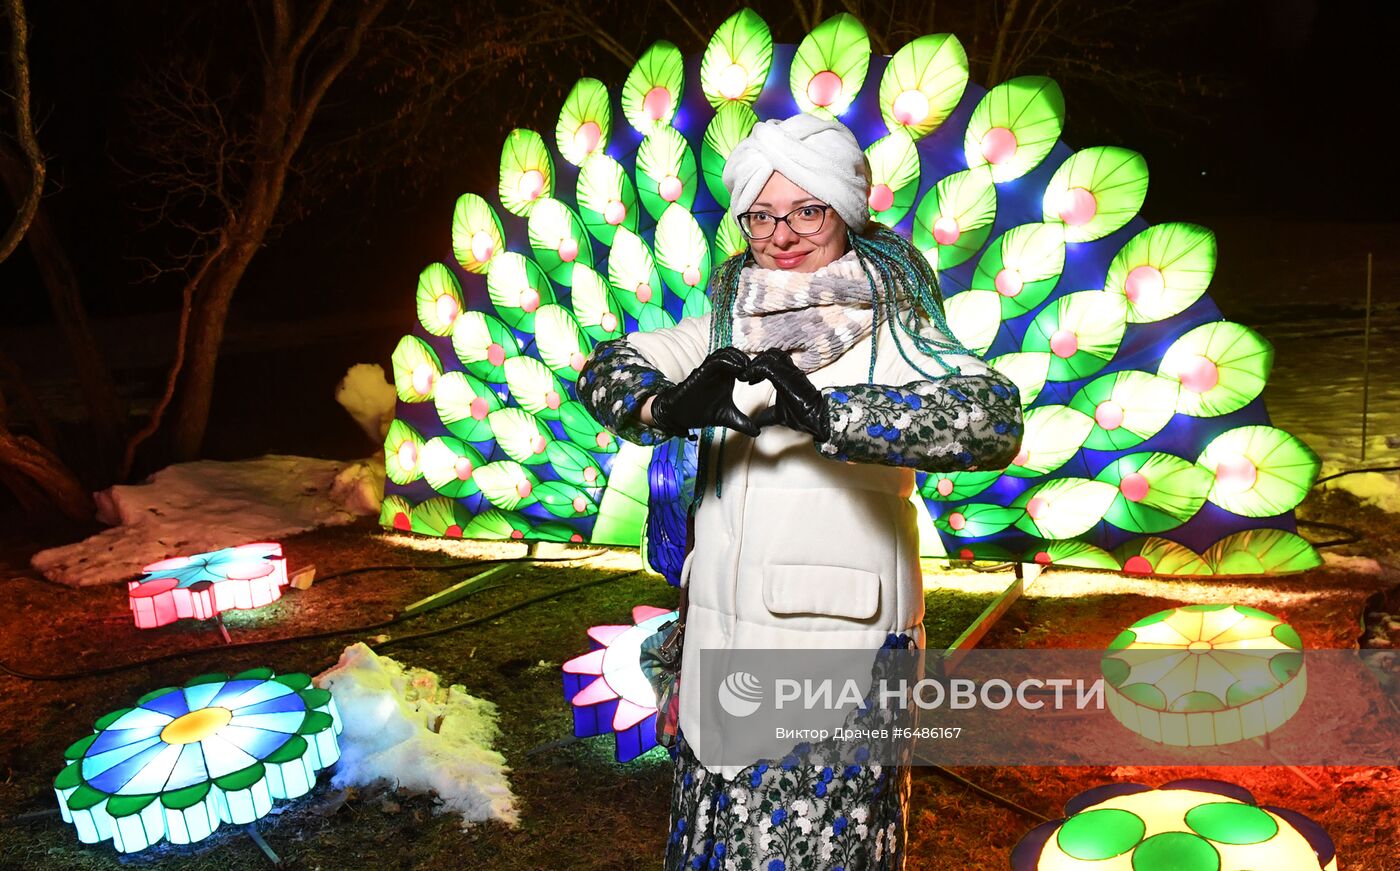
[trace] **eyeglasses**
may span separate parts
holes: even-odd
[[[802,236],[810,236],[822,231],[827,213],[833,207],[823,204],[808,204],[800,207],[782,216],[776,216],[763,212],[746,212],[737,216],[740,228],[748,238],[755,240],[767,239],[773,236],[779,223],[786,223],[795,234]]]

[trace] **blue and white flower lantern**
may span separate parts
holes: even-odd
[[[82,843],[110,840],[120,853],[140,851],[164,839],[177,844],[193,843],[211,835],[221,823],[248,824],[269,813],[274,799],[294,799],[312,790],[318,771],[335,763],[341,754],[336,737],[343,728],[330,691],[313,687],[307,674],[275,675],[271,669],[259,668],[233,675],[211,674],[194,678],[182,687],[160,688],[141,697],[134,706],[113,711],[95,722],[94,732],[65,750],[66,765],[54,781],[62,818],[74,826]]]

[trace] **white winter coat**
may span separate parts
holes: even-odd
[[[913,468],[841,462],[820,456],[810,435],[780,426],[769,426],[755,439],[727,429],[712,444],[706,493],[695,516],[694,547],[682,570],[681,584],[688,587],[689,603],[682,664],[680,728],[698,749],[703,707],[716,701],[701,698],[698,676],[701,649],[880,649],[889,634],[908,633],[922,649],[924,605],[915,509],[909,499],[916,486]],[[625,340],[670,381],[678,384],[709,354],[710,316],[683,319],[675,328],[629,335]],[[867,337],[831,364],[808,375],[817,388],[868,384],[871,339]],[[927,379],[902,358],[886,326],[880,331],[875,383],[896,386]],[[775,388],[766,380],[755,385],[736,383],[733,398],[738,409],[751,417],[774,402]],[[971,356],[947,357],[967,376],[987,373],[987,364]],[[731,777],[740,767],[721,766],[701,758],[706,767]],[[933,374],[944,370],[935,360],[921,360],[921,367]],[[722,476],[722,495],[714,495],[714,476]]]

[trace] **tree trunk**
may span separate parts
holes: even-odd
[[[92,497],[58,456],[30,437],[13,435],[4,424],[5,400],[0,395],[0,479],[27,507],[46,500],[76,521],[90,521],[95,512]],[[46,167],[33,130],[29,101],[29,77],[27,47],[27,21],[22,0],[9,0],[5,7],[11,31],[10,60],[13,72],[12,90],[6,93],[12,100],[17,139],[24,154],[24,160],[16,180],[22,193],[15,196],[16,213],[0,240],[0,261],[5,260],[29,230],[37,212],[46,172]]]
[[[270,48],[264,52],[262,101],[254,126],[253,159],[244,198],[229,214],[219,234],[228,244],[206,272],[186,286],[192,306],[185,346],[186,370],[182,375],[181,398],[174,427],[173,448],[177,461],[198,458],[207,428],[218,356],[233,294],[271,227],[283,195],[287,173],[326,92],[360,50],[365,33],[386,7],[388,0],[367,0],[349,28],[320,32],[332,5],[331,0],[318,0],[296,29],[292,5],[288,0],[277,0],[272,7],[273,30]],[[319,33],[323,40],[310,51],[339,40],[339,51],[313,76],[304,69],[305,53]]]
[[[95,451],[101,459],[98,469],[103,484],[110,482],[126,433],[126,409],[118,394],[109,369],[98,348],[88,322],[74,268],[41,200],[29,227],[26,240],[47,289],[52,311],[64,335],[70,356],[96,435]],[[9,145],[0,145],[0,181],[16,203],[21,201],[29,182],[29,169]]]
[[[37,504],[36,494],[40,494],[67,517],[81,523],[90,523],[93,519],[95,507],[91,496],[60,458],[31,438],[14,435],[0,423],[0,477],[28,509]]]
[[[208,424],[218,357],[234,292],[251,260],[258,244],[246,243],[233,246],[207,275],[194,302],[186,344],[185,370],[181,379],[180,398],[173,430],[173,453],[177,462],[199,458]]]

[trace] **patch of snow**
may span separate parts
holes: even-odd
[[[1342,555],[1329,551],[1321,554],[1328,570],[1343,571],[1354,574],[1361,574],[1378,576],[1382,574],[1384,570],[1381,564],[1376,560],[1368,557]]]
[[[378,516],[384,495],[385,473],[384,457],[381,453],[370,458],[349,463],[336,476],[331,485],[331,498],[346,511],[363,516]]]
[[[345,649],[336,665],[314,679],[316,685],[332,691],[345,728],[340,738],[341,758],[332,782],[337,787],[366,786],[382,780],[416,793],[435,793],[444,811],[460,814],[465,824],[495,819],[513,826],[519,823],[518,803],[511,789],[504,757],[491,746],[500,733],[495,704],[469,695],[461,685],[442,686],[435,672],[405,666],[390,658],[378,656],[365,644],[357,643]]]
[[[72,586],[85,586],[122,581],[139,574],[146,565],[168,557],[207,552],[234,545],[270,540],[319,526],[351,523],[359,513],[378,514],[377,500],[367,513],[364,493],[348,484],[336,491],[338,478],[348,470],[346,462],[290,456],[271,455],[238,462],[202,461],[173,465],[157,472],[143,484],[114,487],[97,495],[100,519],[114,527],[76,543],[41,551],[32,558],[32,565],[51,580]],[[350,476],[362,478],[372,472],[356,472]]]
[[[1336,488],[1353,494],[1364,504],[1372,505],[1390,513],[1400,513],[1400,474],[1394,473],[1367,472],[1347,475],[1322,484],[1326,488]],[[1323,475],[1332,473],[1324,467]]]
[[[337,387],[335,397],[375,444],[382,445],[394,415],[397,396],[394,385],[387,380],[383,367],[378,364],[361,363],[351,366]]]
[[[1257,329],[1273,344],[1277,355],[1263,395],[1272,423],[1298,437],[1317,453],[1322,461],[1321,477],[1352,469],[1400,466],[1400,391],[1389,389],[1387,374],[1400,365],[1400,318],[1390,311],[1372,318],[1368,362],[1362,358],[1367,347],[1361,318],[1288,320],[1260,325]],[[1392,513],[1400,513],[1400,475],[1393,471],[1352,474],[1326,482],[1323,487],[1342,489],[1355,494],[1362,502]],[[1348,298],[1342,288],[1328,288],[1329,305],[1335,307]],[[1363,409],[1366,417],[1365,462],[1361,462]],[[1365,374],[1368,364],[1371,384],[1367,387]]]

